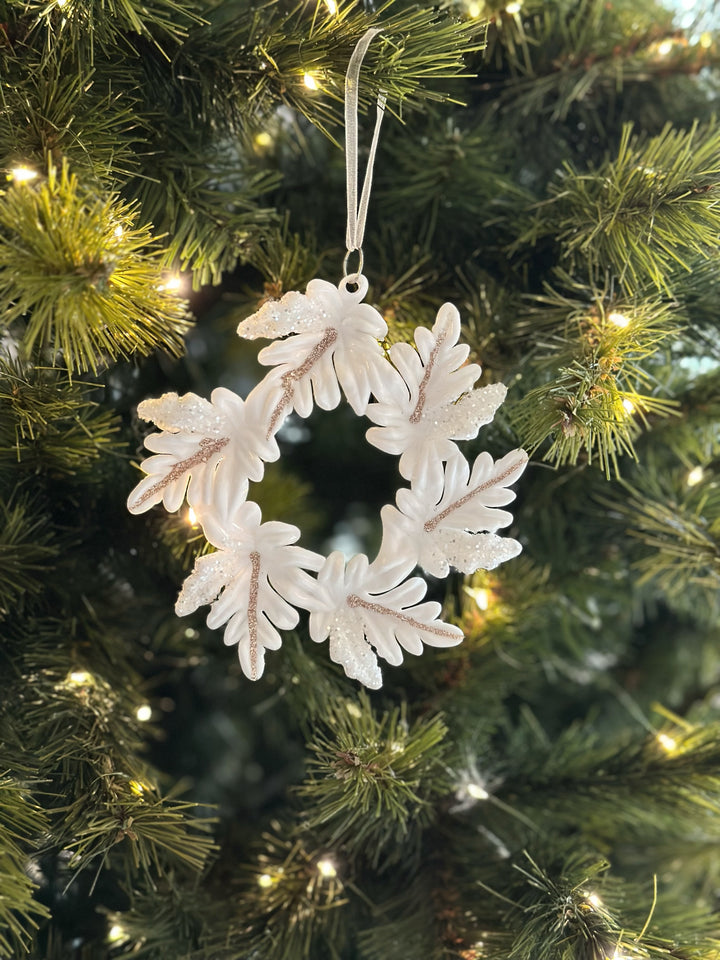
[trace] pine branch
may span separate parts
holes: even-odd
[[[375,867],[379,862],[385,866],[401,858],[407,863],[417,850],[422,830],[435,817],[431,799],[442,793],[445,785],[442,767],[446,729],[439,717],[418,721],[409,728],[402,708],[376,717],[366,696],[361,694],[359,703],[339,701],[332,705],[326,717],[327,729],[314,731],[309,746],[314,756],[308,763],[308,776],[298,792],[306,804],[305,819],[309,828],[326,838],[329,845],[340,845],[351,857],[365,856]]]
[[[167,59],[187,35],[190,27],[201,21],[196,12],[196,5],[182,0],[152,0],[146,3],[135,0],[67,0],[63,4],[46,0],[11,0],[10,9],[16,8],[16,19],[11,29],[13,33],[38,33],[43,37],[45,57],[52,57],[58,43],[73,51],[81,64],[92,65],[97,53],[107,54],[119,46],[133,52],[138,39],[142,38],[155,45]]]
[[[606,474],[619,473],[619,456],[636,456],[633,442],[639,431],[638,419],[647,427],[648,415],[665,416],[673,412],[674,402],[640,390],[654,385],[646,366],[664,340],[678,331],[672,303],[651,297],[640,299],[614,297],[611,290],[569,284],[569,293],[563,293],[548,287],[546,296],[535,298],[536,306],[529,311],[530,317],[539,317],[540,326],[557,330],[555,342],[545,353],[545,363],[554,355],[560,366],[552,380],[532,389],[509,412],[522,444],[533,453],[548,439],[552,442],[543,457],[556,465],[577,463],[583,453],[590,464],[595,455]]]
[[[26,496],[7,503],[0,502],[0,621],[13,614],[17,615],[22,609],[25,598],[36,597],[42,592],[45,580],[53,571],[53,563],[59,552],[59,547],[54,541],[53,533],[48,522],[48,518],[38,511]]]
[[[136,352],[147,354],[158,346],[177,356],[182,350],[182,338],[189,326],[184,305],[169,289],[157,256],[146,252],[152,238],[148,226],[137,227],[135,210],[113,197],[100,197],[81,187],[65,162],[59,172],[51,163],[46,177],[38,183],[17,183],[5,192],[0,210],[0,294],[9,302],[2,321],[5,326],[17,320],[26,321],[23,342],[27,351],[47,349],[71,370],[96,370],[110,358],[127,357]]]
[[[678,267],[689,271],[697,258],[712,258],[720,236],[720,215],[717,201],[720,172],[720,130],[712,123],[702,128],[696,123],[687,131],[674,129],[669,123],[657,137],[633,136],[631,125],[625,125],[617,156],[585,174],[566,163],[564,174],[550,187],[551,199],[539,204],[533,224],[515,245],[534,244],[541,238],[553,235],[570,270],[609,271],[631,295],[651,283],[661,292],[670,293],[668,274]]]
[[[699,483],[688,486],[686,481],[684,490],[668,491],[668,497],[661,499],[649,498],[647,494],[631,487],[629,501],[614,505],[630,523],[629,533],[652,551],[636,563],[641,575],[640,582],[655,581],[661,589],[671,594],[680,593],[691,584],[698,585],[713,595],[720,584],[720,493],[710,472],[706,472]]]
[[[507,13],[499,3],[486,1],[479,4],[479,15],[491,18],[485,61],[500,72],[500,77],[492,77],[502,102],[525,117],[547,114],[553,123],[566,121],[572,109],[596,124],[606,122],[607,104],[614,106],[626,89],[638,84],[649,85],[660,78],[693,75],[716,63],[716,54],[691,31],[684,32],[674,21],[673,12],[652,0],[608,4],[600,0],[551,3],[524,2],[521,10]],[[642,90],[646,98],[652,95],[650,90]]]
[[[342,864],[311,844],[313,840],[292,839],[294,831],[273,820],[272,832],[262,835],[264,850],[258,857],[256,865],[247,868],[247,882],[242,893],[243,914],[238,923],[238,945],[244,945],[246,956],[257,956],[259,960],[304,960],[309,957],[326,955],[340,957],[348,935],[346,890],[341,877]]]
[[[28,794],[27,788],[6,775],[0,775],[0,958],[15,958],[25,955],[33,930],[37,928],[39,920],[49,916],[49,910],[34,899],[35,886],[28,871],[28,850],[49,828],[46,815]]]
[[[395,220],[421,223],[418,231],[424,245],[430,245],[436,233],[444,237],[454,235],[459,249],[455,252],[467,254],[467,243],[476,237],[478,228],[492,221],[508,209],[528,202],[528,197],[507,173],[514,153],[514,144],[504,136],[495,123],[487,122],[468,127],[463,114],[449,115],[445,109],[441,117],[434,111],[430,113],[420,133],[409,140],[404,129],[387,138],[387,145],[379,162],[378,183],[385,210]],[[445,251],[446,262],[452,262],[453,250]],[[469,229],[469,236],[461,230],[465,223]]]
[[[472,22],[460,23],[429,10],[412,9],[392,13],[392,3],[387,3],[375,14],[369,14],[350,2],[331,15],[323,3],[318,2],[311,17],[299,8],[288,13],[272,4],[259,11],[223,4],[210,14],[210,28],[192,33],[178,60],[178,73],[192,82],[184,84],[185,112],[203,120],[217,114],[216,89],[234,91],[224,109],[233,111],[226,121],[237,124],[238,112],[266,113],[273,104],[285,103],[330,135],[330,128],[338,123],[343,94],[345,72],[353,46],[369,26],[382,26],[382,33],[367,55],[368,75],[360,84],[360,98],[364,109],[376,100],[379,88],[387,91],[389,104],[395,111],[448,97],[437,88],[437,82],[464,75],[463,56],[483,46],[484,24]],[[311,75],[315,85],[310,88],[305,82],[306,75]]]
[[[57,477],[74,475],[85,470],[105,452],[111,452],[119,443],[117,438],[118,422],[113,411],[102,407],[96,399],[90,398],[98,389],[96,384],[68,380],[67,375],[56,369],[30,366],[18,360],[13,361],[0,357],[0,470],[7,474],[9,487],[15,487],[19,478],[18,465],[22,465],[21,472],[28,478],[43,474]]]
[[[0,165],[9,169],[25,166],[41,169],[50,155],[58,166],[64,157],[70,161],[74,171],[82,171],[89,181],[103,181],[112,176],[125,176],[138,168],[138,155],[142,150],[143,135],[136,78],[129,66],[107,70],[79,69],[74,59],[75,48],[63,58],[57,51],[45,62],[32,48],[22,47],[14,60],[8,60],[6,74],[13,80],[0,88]]]
[[[252,171],[231,142],[218,144],[209,139],[208,131],[188,129],[185,118],[173,122],[164,118],[156,122],[157,131],[149,140],[140,175],[132,178],[126,186],[126,192],[139,202],[143,219],[152,222],[156,234],[165,237],[160,261],[168,268],[193,271],[193,287],[219,283],[223,273],[232,270],[241,256],[274,224],[276,217],[272,210],[259,205],[259,200],[278,182],[275,173]]]

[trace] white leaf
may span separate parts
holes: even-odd
[[[397,343],[390,348],[389,355],[398,372],[392,376],[386,375],[375,394],[379,402],[369,404],[365,414],[377,425],[366,432],[368,441],[387,453],[401,456],[399,467],[402,476],[409,480],[422,479],[436,462],[446,460],[458,450],[454,441],[474,438],[482,425],[490,422],[506,395],[506,387],[499,383],[472,390],[473,385],[481,373],[478,364],[466,364],[469,346],[457,344],[460,333],[460,316],[453,304],[445,303],[439,311],[432,332],[420,327],[415,332],[416,350],[408,343]]]
[[[261,350],[258,357],[260,363],[277,368],[265,381],[276,393],[275,406],[270,418],[273,433],[279,428],[284,417],[293,409],[303,418],[312,412],[313,401],[324,410],[334,409],[340,401],[340,387],[357,415],[364,413],[370,398],[388,366],[379,343],[387,334],[387,326],[378,312],[369,305],[360,302],[367,291],[367,281],[361,277],[358,289],[351,292],[343,280],[337,287],[318,278],[309,282],[306,294],[288,293],[279,301],[266,303],[258,312],[239,324],[237,333],[248,338],[290,336]]]
[[[255,389],[245,401],[228,389],[216,388],[209,401],[190,393],[182,397],[170,392],[158,399],[143,401],[138,408],[139,416],[156,424],[163,431],[146,436],[145,446],[157,455],[143,460],[141,467],[147,475],[130,494],[127,504],[131,513],[140,514],[161,501],[171,513],[179,508],[187,492],[188,502],[200,512],[204,504],[212,503],[215,486],[229,482],[246,496],[249,480],[261,480],[265,463],[279,458],[277,443],[272,436],[266,436],[265,424],[269,415],[267,408],[268,395]]]
[[[418,603],[425,595],[427,585],[420,577],[398,582],[398,573],[368,563],[367,557],[361,554],[354,556],[346,565],[342,554],[334,552],[324,562],[316,581],[306,578],[304,595],[298,597],[297,603],[310,611],[310,635],[314,641],[321,642],[329,638],[330,659],[342,665],[347,675],[375,690],[382,685],[382,677],[378,663],[379,657],[394,665],[400,664],[403,658],[402,649],[414,654],[422,653],[423,644],[440,647],[454,646],[462,641],[463,635],[459,628],[437,620],[442,608],[435,602]]]
[[[521,545],[515,539],[498,537],[494,531],[512,523],[512,514],[497,508],[515,499],[515,492],[506,488],[522,474],[528,457],[523,450],[514,450],[495,463],[489,453],[482,453],[476,458],[471,475],[469,463],[459,452],[449,459],[444,471],[430,471],[424,484],[413,484],[412,489],[400,489],[397,494],[397,507],[385,506],[382,510],[383,540],[376,564],[410,570],[417,564],[433,576],[447,577],[450,565],[465,573],[471,573],[480,568],[491,569],[520,553]]]
[[[237,644],[240,663],[245,675],[254,680],[263,674],[265,650],[277,650],[282,643],[278,630],[292,629],[299,620],[298,611],[288,602],[301,588],[302,570],[320,568],[323,557],[293,545],[301,535],[297,527],[279,522],[261,523],[261,512],[256,503],[242,501],[237,494],[228,498],[227,510],[215,509],[205,522],[206,537],[218,548],[217,552],[198,559],[178,598],[175,609],[179,616],[186,615],[204,604],[212,604],[206,621],[209,627],[216,628],[226,624],[223,641],[228,645]]]

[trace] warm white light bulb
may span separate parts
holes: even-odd
[[[602,901],[598,894],[594,893],[590,893],[586,898],[588,903],[592,905],[596,909],[602,906]]]
[[[193,527],[197,525],[197,516],[192,506],[189,506],[187,513],[187,521],[189,525]]]
[[[23,166],[14,168],[10,171],[10,175],[13,181],[20,183],[31,181],[38,177],[38,172],[28,167]]]
[[[125,939],[126,937],[126,932],[123,926],[119,924],[113,924],[108,931],[108,941],[111,943],[116,943]]]
[[[272,886],[273,882],[272,876],[266,873],[259,876],[258,879],[258,885],[262,888],[266,889]]]
[[[480,17],[482,13],[482,7],[480,3],[473,0],[467,5],[467,12],[470,17],[475,19]]]
[[[510,15],[516,15],[520,12],[522,8],[522,4],[521,0],[513,0],[513,2],[508,3],[505,8],[505,12]]]
[[[114,233],[115,237],[120,238],[123,236],[123,231],[124,233],[122,226],[118,225],[114,228]]]
[[[318,86],[317,82],[315,78],[312,74],[305,72],[303,79],[304,85],[311,90],[317,90]]]
[[[489,798],[489,794],[485,788],[481,784],[472,782],[468,784],[466,789],[469,796],[477,800],[484,800]]]
[[[255,145],[263,149],[266,149],[273,145],[273,138],[269,133],[265,131],[260,131],[255,137]]]
[[[677,747],[677,743],[674,738],[664,733],[657,734],[657,742],[668,752],[673,752]]]
[[[703,479],[704,475],[704,470],[700,465],[690,470],[686,478],[686,484],[691,487],[700,483]]]
[[[635,410],[635,406],[631,400],[625,397],[622,402],[623,407],[628,414],[632,414]]]
[[[333,0],[324,0],[325,4],[330,15],[333,15],[337,13],[337,3]]]
[[[152,714],[152,710],[151,706],[147,704],[143,704],[137,708],[136,712],[136,716],[139,721],[143,722],[150,721]]]
[[[630,322],[630,318],[623,314],[619,312],[611,312],[608,316],[608,320],[612,323],[618,327],[623,328],[628,326]]]
[[[475,598],[478,608],[482,611],[488,611],[490,597],[488,590],[481,588],[475,591]]]
[[[92,680],[91,675],[86,671],[79,670],[77,671],[73,671],[68,675],[68,680],[71,684],[78,685],[86,685]]]
[[[667,56],[672,50],[674,45],[672,40],[666,39],[659,44],[658,49],[658,53],[662,56]]]
[[[333,878],[337,876],[337,871],[332,861],[326,857],[317,862],[317,869],[321,876],[325,878]]]
[[[183,283],[182,277],[176,275],[168,277],[160,287],[159,289],[171,292],[179,292]]]

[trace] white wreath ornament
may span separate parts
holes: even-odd
[[[240,337],[276,340],[259,352],[259,362],[272,368],[244,400],[226,388],[214,389],[210,400],[171,393],[139,403],[138,414],[161,429],[145,438],[145,446],[155,454],[140,465],[147,475],[127,498],[130,512],[138,515],[162,501],[167,511],[176,511],[186,498],[216,552],[198,558],[180,593],[175,609],[181,617],[209,603],[208,627],[225,626],[224,642],[237,645],[241,669],[252,681],[263,675],[265,651],[281,647],[280,632],[298,624],[298,607],[309,612],[309,634],[316,643],[329,639],[330,656],[350,677],[375,690],[383,683],[377,657],[398,666],[404,651],[420,655],[424,645],[449,648],[464,639],[460,628],[440,621],[441,604],[424,600],[426,580],[410,575],[417,566],[433,576],[447,577],[451,565],[463,573],[492,568],[520,553],[521,543],[494,532],[512,523],[512,515],[501,508],[516,497],[508,487],[522,474],[528,459],[524,450],[515,450],[496,462],[484,451],[470,465],[454,442],[476,437],[481,426],[490,422],[507,393],[502,383],[474,389],[481,367],[466,363],[470,347],[459,343],[460,315],[450,302],[441,306],[432,330],[418,327],[414,345],[396,342],[385,355],[379,342],[388,334],[385,320],[371,305],[362,302],[369,286],[364,275],[352,275],[335,285],[317,278],[309,282],[306,293],[291,292],[264,305],[237,327]],[[359,553],[346,562],[340,551],[325,557],[296,545],[301,531],[291,524],[262,521],[259,505],[247,500],[248,482],[262,480],[265,463],[279,459],[276,434],[291,411],[307,418],[315,404],[328,411],[339,404],[342,392],[357,415],[366,415],[374,425],[365,434],[372,445],[400,457],[399,472],[411,485],[397,491],[396,504],[382,507],[382,543],[375,561]]]

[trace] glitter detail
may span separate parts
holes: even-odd
[[[230,437],[223,437],[215,439],[206,437],[200,440],[199,449],[191,456],[180,461],[173,466],[167,475],[147,489],[137,501],[137,506],[140,506],[156,495],[159,491],[164,489],[171,483],[181,478],[187,471],[201,463],[207,463],[210,458],[229,443]]]
[[[478,486],[443,510],[424,524],[424,529],[427,533],[431,532],[454,511],[467,503],[478,494],[500,484],[507,479],[517,470],[520,465],[527,463],[527,456],[523,456],[519,461],[509,466],[502,474],[495,476]]]
[[[257,614],[260,568],[261,561],[260,554],[256,551],[252,551],[249,556],[251,563],[251,574],[249,588],[248,620],[251,675],[250,679],[257,680],[258,621]]]
[[[428,359],[418,391],[418,399],[415,407],[409,419],[410,423],[414,424],[419,422],[422,416],[423,409],[426,399],[426,390],[440,349],[446,338],[447,331],[443,331],[438,337],[435,345]]]
[[[327,328],[321,339],[315,346],[300,366],[283,374],[281,380],[283,387],[283,393],[271,416],[267,433],[265,438],[269,440],[275,431],[278,422],[286,406],[291,402],[294,391],[294,383],[303,378],[331,345],[337,341],[338,331],[334,328]]]
[[[450,637],[456,638],[456,633],[431,624],[424,623],[417,620],[400,611],[379,604],[364,600],[360,597],[356,595],[350,595],[347,599],[347,605],[352,608],[363,608],[375,613],[393,618],[409,625],[421,631],[445,638]]]

